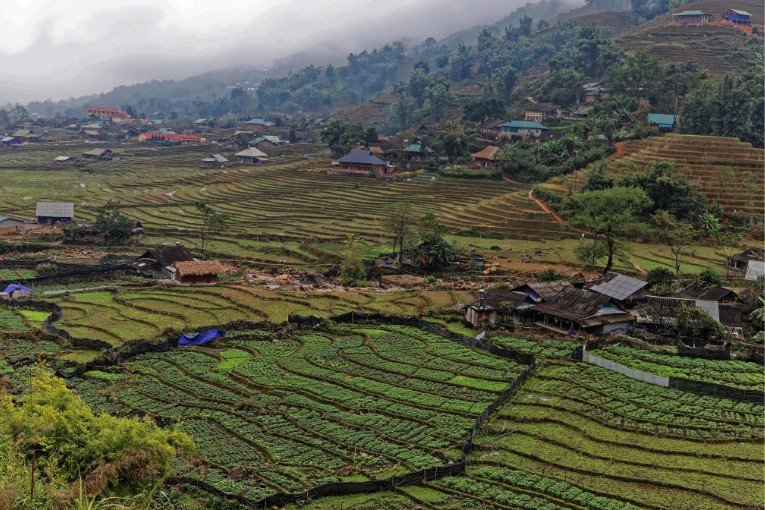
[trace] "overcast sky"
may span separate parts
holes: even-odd
[[[404,37],[418,42],[429,36],[439,38],[459,29],[495,22],[528,0],[0,0],[0,102],[57,99],[109,90],[116,85],[136,83],[152,79],[179,78],[236,65],[267,67],[274,59],[305,51],[334,56],[373,47]]]

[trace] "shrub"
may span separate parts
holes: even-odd
[[[654,294],[659,295],[666,295],[670,293],[675,282],[675,274],[670,269],[663,267],[657,267],[649,271],[646,278],[649,287]]]
[[[703,284],[710,285],[715,285],[719,286],[723,284],[722,279],[718,273],[711,269],[704,269],[699,275],[697,279],[698,282]]]

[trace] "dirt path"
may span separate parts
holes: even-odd
[[[544,203],[533,195],[533,188],[528,191],[528,198],[532,200],[544,211],[551,215],[554,220],[555,221],[563,225],[564,220]],[[524,186],[528,186],[528,184],[522,183],[503,175],[502,179],[507,182],[516,185]]]

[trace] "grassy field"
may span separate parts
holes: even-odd
[[[201,465],[183,466],[182,471],[230,494],[238,494],[257,500],[276,492],[296,492],[328,481],[373,479],[458,462],[461,445],[476,416],[520,373],[524,366],[462,346],[456,342],[412,328],[396,326],[348,325],[325,331],[303,331],[276,343],[253,332],[238,332],[211,346],[144,355],[125,363],[113,372],[87,372],[84,379],[71,381],[75,389],[99,409],[118,414],[149,414],[168,423],[177,423],[194,438]]]

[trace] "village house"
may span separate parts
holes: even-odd
[[[246,120],[243,124],[247,126],[247,128],[252,130],[255,135],[262,135],[275,125],[274,123],[261,118]]]
[[[492,139],[496,139],[500,132],[500,127],[504,122],[504,120],[494,119],[488,119],[479,125],[478,130],[481,135],[488,138]]]
[[[393,168],[385,161],[376,156],[369,149],[354,149],[338,160],[336,166],[345,173],[350,173],[368,175],[383,175],[392,172]]]
[[[235,159],[237,163],[247,165],[258,165],[265,164],[268,160],[266,154],[258,149],[254,148],[249,148],[235,154]]]
[[[226,164],[229,160],[220,154],[214,154],[209,157],[203,159],[202,164],[203,168],[224,168]]]
[[[580,105],[566,117],[566,120],[571,120],[575,121],[582,120],[586,118],[590,115],[594,108],[594,106],[588,105]]]
[[[578,331],[597,334],[602,334],[630,328],[634,325],[635,319],[630,313],[621,308],[615,300],[605,295],[583,289],[579,289],[572,287],[566,287],[556,296],[548,301],[534,305],[528,309],[538,326],[558,333],[571,334]]]
[[[751,14],[746,11],[735,9],[730,9],[725,16],[725,20],[735,24],[746,25],[751,25]]]
[[[591,103],[597,101],[602,98],[606,98],[605,97],[604,81],[599,81],[597,82],[593,82],[587,83],[583,85],[584,99],[586,103]]]
[[[527,294],[507,288],[494,288],[484,292],[482,304],[488,310],[493,311],[491,323],[495,323],[499,321],[504,321],[509,319],[520,320],[524,320],[524,314],[528,309],[536,304]],[[468,314],[466,315],[466,320],[470,322]],[[478,314],[479,319],[481,314]]]
[[[72,156],[65,156],[57,156],[54,160],[54,164],[61,166],[71,166],[77,164],[78,160]]]
[[[522,121],[514,120],[509,122],[503,123],[500,127],[502,133],[506,133],[523,138],[540,138],[544,132],[548,130],[549,128],[542,124],[536,121]]]
[[[24,231],[25,222],[0,215],[0,234],[4,235],[13,234],[18,234]]]
[[[112,152],[111,149],[99,148],[95,148],[93,149],[82,153],[82,156],[87,159],[93,159],[106,161],[113,160],[118,160],[120,159],[119,155]]]
[[[670,296],[656,296],[648,295],[643,300],[642,306],[638,308],[637,324],[645,325],[649,327],[658,326],[676,326],[681,307],[695,307],[701,309],[717,322],[737,333],[741,327],[742,308],[734,291],[722,287],[694,284]]]
[[[11,136],[8,136],[0,138],[0,147],[5,148],[15,148],[21,146],[22,142],[18,139]]]
[[[677,116],[670,114],[666,114],[648,113],[647,118],[648,123],[656,126],[662,131],[671,131],[676,123]]]
[[[495,166],[497,158],[501,151],[500,147],[494,146],[489,146],[478,152],[471,154],[471,160],[473,161],[474,165],[480,168],[492,168]]]
[[[248,147],[253,148],[261,149],[261,150],[278,146],[284,143],[278,136],[267,135],[263,135],[253,139],[248,142]]]
[[[525,121],[535,121],[539,123],[552,120],[563,119],[569,112],[565,109],[557,105],[551,103],[537,102],[528,107],[526,110],[524,118]]]
[[[192,261],[187,261],[177,262],[172,265],[175,272],[175,280],[184,284],[206,284],[217,283],[219,275],[225,272],[225,268],[221,262],[217,260],[200,261],[196,260]]]
[[[44,225],[51,225],[57,223],[70,223],[74,217],[74,204],[69,202],[47,201],[38,201],[36,205],[36,211],[35,215],[39,224]]]
[[[168,130],[160,130],[158,131],[149,131],[145,133],[141,133],[138,137],[138,142],[148,142],[146,141],[162,142],[170,144],[176,144],[197,143],[204,142],[205,138],[194,135],[178,134]]]
[[[437,161],[438,159],[433,150],[419,141],[415,141],[404,149],[402,154],[403,162],[403,166],[408,169],[413,169],[426,162]]]
[[[19,129],[12,133],[12,137],[16,139],[22,143],[34,143],[40,141],[40,136],[32,131],[28,129]]]
[[[534,282],[524,283],[511,288],[512,291],[521,293],[527,296],[534,304],[539,303],[553,299],[561,293],[564,289],[572,287],[571,283],[565,280],[556,280],[545,282]]]
[[[87,118],[96,118],[105,121],[110,121],[115,123],[119,123],[127,121],[131,119],[131,116],[125,112],[120,109],[122,108],[91,105],[87,108]]]
[[[749,262],[753,260],[757,261],[761,261],[765,260],[765,249],[758,247],[754,247],[750,246],[740,253],[727,257],[726,261],[726,265],[731,268],[742,270],[746,270]]]
[[[639,279],[613,272],[608,272],[597,279],[587,286],[588,289],[611,298],[620,303],[633,304],[643,298],[647,295],[647,282]]]
[[[369,146],[369,151],[374,155],[379,157],[380,156],[384,155],[385,151],[379,146],[374,145],[376,146]]]
[[[712,20],[713,16],[710,14],[705,13],[701,10],[686,10],[679,13],[672,13],[672,22],[681,25],[698,25],[708,23]]]

